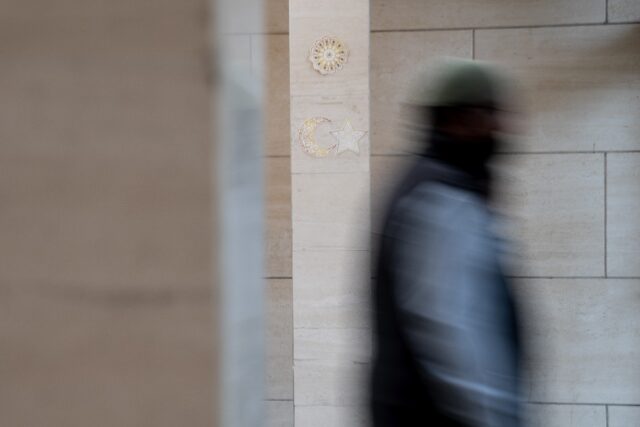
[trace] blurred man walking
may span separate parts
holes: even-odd
[[[389,206],[381,240],[375,287],[376,347],[372,380],[372,403],[374,426],[379,427],[429,426],[510,427],[520,426],[518,380],[519,343],[515,308],[501,264],[501,241],[493,232],[495,219],[487,204],[493,185],[488,163],[497,147],[497,134],[502,130],[501,111],[503,104],[502,80],[489,68],[475,62],[458,62],[450,64],[437,82],[434,91],[413,103],[421,124],[431,123],[426,150],[398,188]],[[424,93],[425,84],[415,94]]]

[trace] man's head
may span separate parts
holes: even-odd
[[[461,106],[457,107],[432,107],[426,112],[432,128],[436,131],[442,134],[447,135],[457,140],[471,141],[478,140],[486,140],[494,137],[495,133],[503,130],[503,123],[500,110],[496,108],[487,106]]]
[[[428,76],[423,76],[418,83],[418,87],[412,94],[413,98],[410,102],[421,111],[421,120],[429,121],[432,128],[442,134],[448,135],[456,139],[469,141],[476,140],[485,140],[492,137],[495,133],[503,130],[502,112],[505,102],[505,80],[495,71],[490,67],[480,62],[459,60],[449,63],[441,69],[439,74],[434,81]]]

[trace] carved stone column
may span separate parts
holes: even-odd
[[[369,0],[292,0],[290,4],[291,148],[292,192],[295,417],[297,425],[357,425],[362,423],[365,386],[364,377],[368,371],[370,331],[369,313],[369,231],[370,227],[369,212]]]

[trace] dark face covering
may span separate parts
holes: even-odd
[[[427,149],[425,155],[439,162],[446,164],[467,175],[476,182],[479,192],[485,196],[489,195],[491,176],[488,164],[490,160],[498,148],[499,144],[497,139],[493,137],[477,140],[463,140],[455,139],[447,135],[434,131],[430,135]]]

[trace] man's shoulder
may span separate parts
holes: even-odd
[[[406,203],[410,204],[425,210],[445,215],[454,213],[459,214],[469,214],[475,212],[480,212],[486,209],[485,203],[480,196],[472,192],[458,187],[435,181],[427,181],[418,185],[405,196]]]
[[[448,235],[467,234],[484,234],[483,230],[487,229],[491,221],[484,200],[472,192],[442,183],[429,181],[420,184],[399,200],[392,218],[392,224],[408,226],[411,230],[438,230]]]

